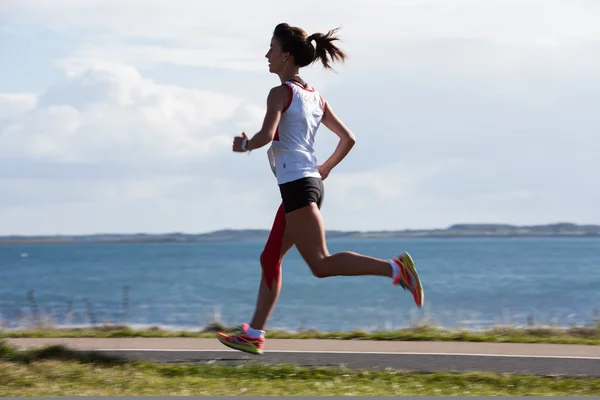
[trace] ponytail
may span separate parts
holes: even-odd
[[[340,28],[336,28],[328,31],[326,34],[318,33],[314,33],[307,38],[307,40],[310,44],[314,40],[316,45],[314,46],[315,50],[314,63],[318,58],[326,69],[332,69],[331,63],[337,61],[344,62],[346,58],[346,54],[332,42],[339,41],[339,37],[333,36]]]

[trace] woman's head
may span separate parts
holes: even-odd
[[[281,73],[290,65],[300,68],[310,65],[317,60],[321,61],[325,68],[331,69],[331,62],[336,61],[344,61],[347,55],[333,43],[340,38],[333,36],[339,29],[334,29],[329,31],[325,34],[315,33],[309,36],[304,30],[298,27],[293,27],[284,22],[275,27],[271,41],[271,46],[266,56],[269,61],[269,67],[271,72],[276,73]]]

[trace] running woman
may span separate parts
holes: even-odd
[[[265,326],[281,290],[281,265],[284,257],[291,247],[295,246],[316,277],[323,278],[338,276],[379,276],[391,278],[393,283],[411,292],[417,307],[423,307],[424,294],[420,280],[411,257],[407,252],[387,260],[379,259],[348,251],[330,254],[326,244],[324,224],[320,214],[324,193],[323,181],[346,156],[355,144],[355,136],[335,114],[330,104],[321,97],[317,91],[300,77],[299,70],[319,60],[326,69],[331,69],[330,63],[334,61],[345,61],[346,54],[333,43],[340,39],[334,35],[338,29],[330,30],[327,34],[315,33],[309,36],[303,29],[283,23],[275,27],[267,55],[269,70],[280,78],[281,84],[271,89],[267,98],[267,109],[261,130],[250,139],[245,133],[233,139],[233,152],[248,152],[272,143],[267,154],[279,187],[282,202],[276,213],[270,234],[260,257],[262,272],[255,312],[251,321],[240,326],[235,334],[218,333],[217,337],[226,346],[253,354],[262,354],[265,342]],[[321,122],[339,137],[339,143],[330,158],[318,165],[313,146],[316,134]]]

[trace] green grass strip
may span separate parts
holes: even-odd
[[[368,332],[361,331],[341,332],[321,332],[313,330],[300,332],[268,331],[268,338],[293,339],[329,339],[352,340],[420,341],[498,342],[513,343],[544,343],[600,345],[600,324],[596,324],[585,327],[574,327],[566,329],[539,327],[524,328],[504,327],[498,327],[482,332],[450,330],[424,325],[396,330]],[[234,329],[217,324],[213,324],[199,331],[173,331],[156,328],[136,329],[120,325],[108,325],[96,327],[71,329],[46,328],[25,330],[8,330],[0,331],[0,338],[95,338],[174,337],[214,338],[215,332],[220,331],[230,332]]]
[[[496,395],[600,395],[600,379],[585,377],[557,377],[480,373],[411,373],[392,371],[351,370],[342,368],[304,368],[286,365],[280,366],[249,365],[240,367],[211,365],[169,365],[144,362],[129,362],[91,352],[76,352],[59,346],[23,351],[17,350],[0,341],[0,397],[25,396],[50,396],[189,395],[475,395],[479,396]]]

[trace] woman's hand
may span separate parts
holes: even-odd
[[[244,131],[243,133],[242,131],[242,136],[238,136],[234,137],[233,144],[232,148],[234,152],[246,152],[247,150],[242,149],[242,144],[244,140],[248,141],[250,140]]]
[[[331,170],[326,167],[322,166],[324,165],[318,165],[317,168],[321,176],[322,180],[325,180],[328,176],[331,171]]]

